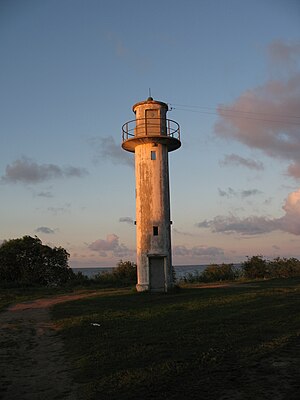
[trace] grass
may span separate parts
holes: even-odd
[[[244,394],[240,398],[246,399],[261,398],[261,391],[279,386],[279,380],[270,381],[267,366],[272,367],[271,361],[282,354],[290,354],[292,367],[297,362],[297,372],[300,367],[300,351],[298,343],[300,332],[300,278],[258,282],[248,285],[241,284],[237,287],[201,289],[185,287],[175,294],[147,294],[135,293],[129,289],[103,290],[98,297],[56,305],[52,310],[52,315],[65,342],[66,350],[74,368],[74,377],[81,385],[81,398],[89,400],[96,399],[122,400],[129,399],[215,399],[234,389]],[[295,390],[292,371],[288,371],[290,377],[285,379],[286,391],[290,390],[289,399],[299,398],[300,388]],[[285,386],[280,383],[279,391]],[[294,382],[299,382],[299,377]]]

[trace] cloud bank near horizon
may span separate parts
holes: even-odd
[[[182,245],[177,245],[173,246],[173,255],[176,256],[188,256],[193,258],[194,257],[203,257],[207,256],[210,257],[223,256],[224,254],[224,250],[218,247],[217,247],[195,246],[191,248],[187,248],[186,246]]]
[[[209,228],[212,232],[217,233],[250,235],[257,235],[267,233],[278,230],[296,235],[300,235],[300,187],[298,190],[291,193],[288,196],[283,207],[282,207],[285,212],[285,215],[279,218],[269,218],[262,216],[250,216],[243,219],[233,215],[225,216],[217,216],[210,220],[205,220],[196,224],[197,227],[202,228]]]

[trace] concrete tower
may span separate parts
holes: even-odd
[[[180,127],[176,122],[165,118],[168,110],[168,105],[150,97],[146,100],[133,105],[133,111],[136,115],[136,119],[123,124],[123,138],[122,149],[135,153],[136,199],[136,223],[137,261],[138,291],[166,292],[172,287],[173,281],[171,251],[169,178],[168,163],[168,152],[178,149],[181,145],[180,138]]]

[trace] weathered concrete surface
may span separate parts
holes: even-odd
[[[133,138],[123,141],[122,148],[135,153],[136,197],[137,261],[137,269],[138,277],[137,290],[142,291],[146,290],[165,291],[172,287],[173,283],[171,252],[170,205],[168,159],[168,152],[180,148],[180,141],[167,135],[166,116],[168,108],[167,104],[150,98],[146,101],[136,103],[133,107],[136,117],[136,125]]]
[[[166,257],[166,275],[167,284],[170,284],[169,280],[169,276],[171,272],[171,250],[170,227],[170,209],[169,186],[168,161],[168,155],[166,146],[160,145],[155,147],[151,144],[145,144],[137,146],[135,154],[136,176],[136,216],[137,238],[137,261],[139,277],[138,285],[144,285],[145,289],[149,289],[149,278],[148,255],[159,255]],[[151,160],[151,151],[156,151],[156,160]],[[158,228],[158,235],[154,237],[153,232],[154,225]]]

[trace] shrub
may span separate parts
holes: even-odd
[[[298,259],[294,258],[287,259],[278,257],[271,261],[267,261],[261,256],[253,256],[242,264],[242,269],[245,277],[251,279],[257,279],[284,278],[300,276],[300,262]]]
[[[205,270],[201,273],[197,271],[187,274],[183,279],[184,281],[189,283],[204,282],[206,283],[211,282],[223,281],[234,280],[239,277],[239,271],[235,270],[233,264],[224,264],[219,265],[213,264],[205,268]]]
[[[268,263],[269,277],[272,278],[286,278],[291,277],[300,276],[300,262],[298,259],[294,258],[289,258],[291,259],[277,257],[273,261],[269,261]]]
[[[204,282],[209,282],[222,281],[233,280],[237,278],[237,272],[234,271],[233,264],[224,264],[224,263],[220,265],[213,264],[207,267],[203,272],[201,276],[201,280]]]
[[[106,286],[129,286],[137,284],[137,275],[136,264],[130,261],[124,261],[120,260],[115,269],[111,272],[97,274],[94,278],[95,282],[103,284]]]
[[[252,279],[262,278],[265,279],[269,277],[269,270],[267,261],[260,255],[258,255],[250,258],[248,257],[247,261],[246,261],[242,263],[242,267],[243,273],[245,278]]]

